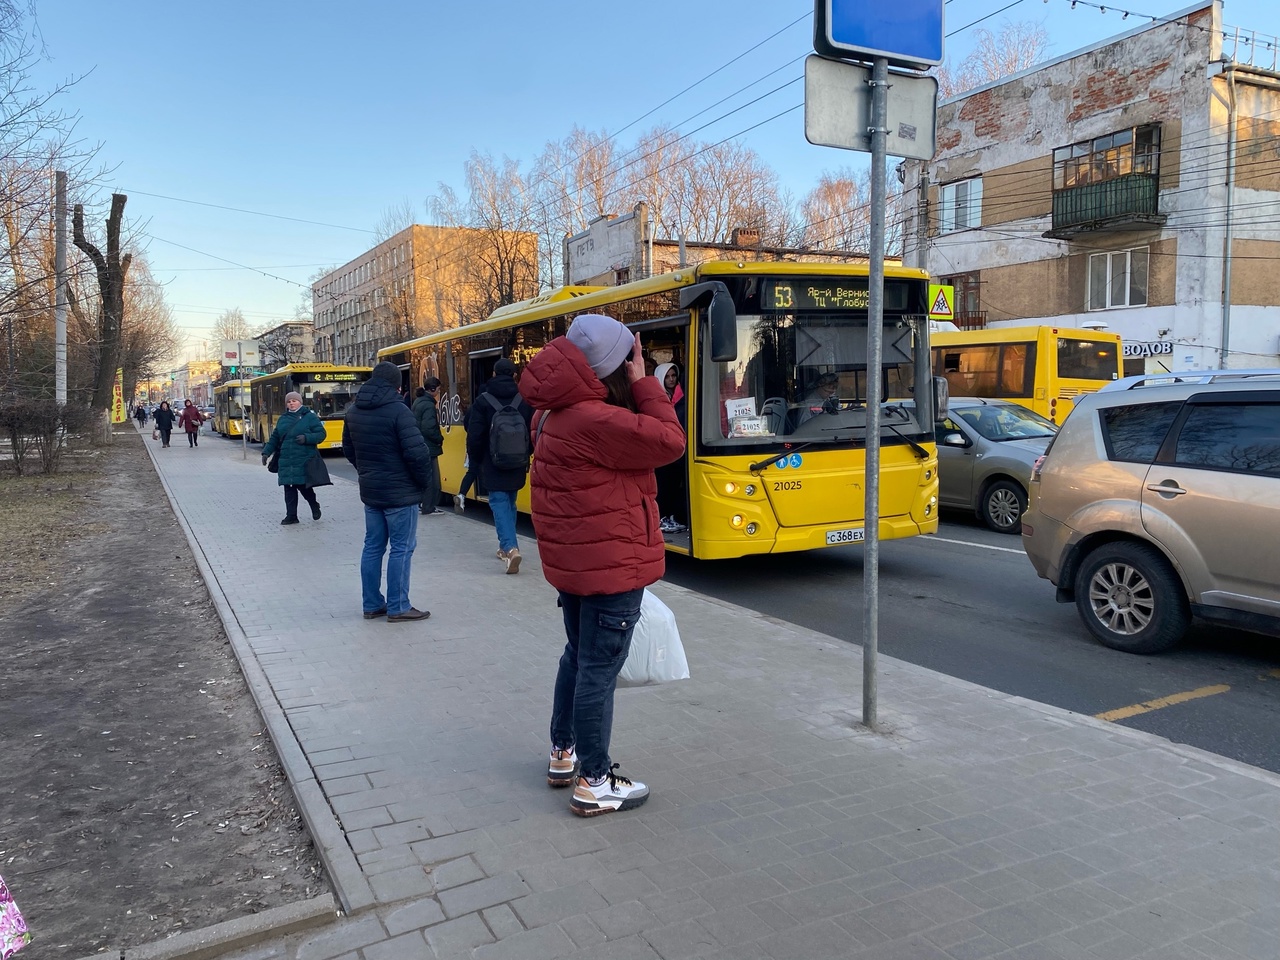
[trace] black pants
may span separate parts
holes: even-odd
[[[186,433],[190,447],[198,446],[198,432],[194,431],[190,431]]]
[[[313,511],[318,508],[318,501],[313,488],[308,486],[292,485],[284,485],[284,492],[286,511],[286,517],[290,519],[297,519],[298,496],[300,492],[308,504],[312,507]]]
[[[159,427],[158,429],[163,442],[163,446],[168,447],[170,442],[171,432],[171,428]]]
[[[424,489],[420,505],[421,512],[430,513],[439,507],[441,492],[441,481],[438,463],[438,457],[431,457],[431,480]]]
[[[478,467],[469,467],[466,471],[462,479],[459,494],[464,497],[476,481],[478,473]]]

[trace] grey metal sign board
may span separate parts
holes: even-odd
[[[884,58],[892,65],[915,69],[941,64],[943,60],[944,32],[944,0],[893,0],[887,3],[874,3],[867,0],[815,0],[814,50],[820,54],[839,59],[866,61]]]
[[[871,69],[861,65],[809,55],[805,64],[805,134],[808,141],[816,145],[871,152],[870,118],[871,114]],[[935,77],[890,73],[887,95],[887,154],[903,158],[929,160],[936,151],[936,109],[938,85]]]

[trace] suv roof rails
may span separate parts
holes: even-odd
[[[1104,385],[1098,392],[1112,392],[1135,389],[1143,387],[1176,384],[1205,384],[1257,378],[1280,379],[1280,369],[1230,369],[1228,370],[1189,371],[1131,376]]]

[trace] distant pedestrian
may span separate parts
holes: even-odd
[[[646,375],[639,338],[614,319],[585,313],[574,320],[566,335],[552,340],[524,367],[521,390],[538,413],[533,426],[536,447],[531,476],[532,515],[545,577],[558,591],[567,638],[555,682],[550,730],[551,750],[547,779],[550,786],[574,786],[569,808],[579,816],[593,816],[640,806],[650,795],[646,785],[618,774],[609,754],[615,688],[640,611],[643,588],[662,578],[665,568],[665,545],[659,526],[654,469],[683,455],[686,439],[661,381]]]
[[[347,408],[343,433],[343,454],[357,469],[360,496],[365,508],[365,537],[361,560],[362,602],[364,619],[374,619],[385,614],[389,622],[425,620],[431,613],[413,607],[409,600],[411,562],[416,543],[418,512],[423,493],[431,478],[431,456],[410,409],[404,405],[398,392],[401,376],[397,365],[384,361],[374,367],[371,378],[360,387],[354,402]],[[382,590],[382,559],[389,545],[385,599]]]
[[[200,426],[206,418],[200,409],[188,398],[184,403],[183,411],[179,416],[178,421],[184,428],[189,444],[189,448],[194,448],[198,446],[198,438]]]
[[[520,396],[515,379],[516,367],[510,359],[504,357],[495,362],[494,373],[473,405],[468,418],[467,452],[472,470],[479,467],[479,474],[488,495],[498,541],[497,557],[503,561],[508,574],[517,574],[521,561],[516,532],[515,494],[526,485],[529,465],[529,427],[533,410]],[[520,431],[524,454],[500,463],[495,461],[491,434],[507,429]],[[524,421],[517,427],[515,423],[517,419]]]
[[[138,424],[139,428],[142,428],[145,424],[147,417],[147,412],[144,406],[140,403],[138,403],[134,411],[134,417]]]
[[[277,484],[284,487],[286,514],[281,525],[299,524],[297,512],[299,495],[308,502],[314,521],[321,518],[321,508],[313,488],[307,484],[306,462],[317,454],[317,448],[326,438],[325,426],[318,416],[309,408],[303,405],[301,394],[289,391],[285,396],[286,413],[279,418],[269,439],[262,449],[262,462],[265,466],[276,450],[280,451],[277,476]]]
[[[472,462],[469,456],[464,454],[464,472],[458,492],[453,498],[455,513],[464,515],[466,495],[478,478],[479,464]],[[465,433],[469,435],[470,429],[470,415],[475,409],[474,402],[472,406],[462,417],[462,425]]]
[[[154,415],[157,430],[162,441],[162,447],[166,448],[170,446],[171,433],[176,417],[167,400],[161,402]]]
[[[427,376],[412,406],[412,410],[420,432],[431,455],[431,482],[424,491],[420,506],[420,514],[428,516],[441,515],[445,512],[439,508],[441,486],[438,459],[443,453],[443,435],[439,423],[436,395],[441,382],[436,376]]]

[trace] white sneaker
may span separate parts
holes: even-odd
[[[458,514],[464,514],[465,508],[465,498],[460,494],[453,495],[454,511]]]
[[[558,748],[551,750],[547,776],[547,783],[553,787],[563,787],[572,785],[577,777],[580,766],[574,747],[566,749]]]
[[[571,812],[582,817],[590,817],[617,811],[632,809],[643,804],[649,798],[649,790],[645,784],[634,781],[615,773],[619,764],[613,764],[608,772],[598,783],[581,776],[577,778],[570,804]]]

